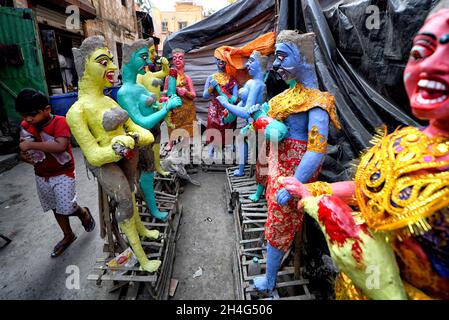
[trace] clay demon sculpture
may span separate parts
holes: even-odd
[[[151,93],[142,85],[136,83],[137,75],[145,73],[145,67],[149,64],[148,40],[139,40],[130,45],[124,45],[123,63],[122,72],[123,84],[118,93],[118,101],[120,105],[129,115],[134,122],[140,126],[149,130],[159,127],[160,122],[165,118],[169,111],[182,105],[181,99],[175,95],[166,102],[160,105],[155,96]],[[140,151],[139,168],[142,172],[140,178],[140,186],[142,190],[151,215],[160,220],[166,220],[168,216],[168,212],[160,212],[157,208],[154,191],[154,181],[155,159],[160,162],[159,147],[156,156],[150,145],[143,147]],[[158,133],[160,139],[160,129]]]
[[[138,147],[146,146],[152,143],[154,139],[152,134],[147,130],[135,124],[129,117],[128,113],[124,110],[112,99],[103,93],[104,87],[112,87],[114,80],[114,73],[117,69],[112,60],[112,54],[105,45],[104,38],[100,36],[86,38],[79,49],[73,49],[79,81],[78,101],[67,112],[67,121],[76,140],[80,146],[86,159],[86,164],[107,194],[117,202],[118,206],[116,218],[143,270],[154,273],[159,267],[162,261],[156,260],[148,260],[140,241],[140,237],[146,237],[150,239],[159,239],[159,231],[146,229],[140,219],[135,200],[135,192],[137,181],[137,176]]]
[[[283,256],[293,242],[295,235],[302,223],[302,214],[296,210],[297,202],[287,190],[283,188],[277,178],[284,176],[293,176],[296,180],[304,183],[316,179],[322,161],[327,150],[327,140],[330,120],[336,127],[340,127],[336,117],[334,98],[331,94],[317,90],[318,83],[314,67],[313,51],[315,34],[299,34],[295,31],[285,30],[278,35],[276,46],[276,58],[273,67],[291,87],[270,100],[267,107],[255,106],[248,108],[255,120],[254,128],[266,130],[265,135],[271,142],[269,160],[269,175],[266,196],[268,204],[268,216],[265,228],[265,236],[268,242],[267,247],[267,263],[266,276],[255,278],[254,287],[259,291],[267,291],[270,295],[275,286],[277,273],[280,267]],[[263,112],[268,109],[268,114]]]
[[[226,98],[221,96],[217,97],[217,100],[233,115],[247,120],[251,119],[251,115],[248,111],[248,108],[257,104],[264,104],[266,101],[267,89],[264,81],[264,77],[269,57],[261,55],[259,51],[254,51],[249,58],[246,67],[251,78],[245,83],[244,87],[239,90],[239,95],[240,101],[238,105],[233,105]],[[256,166],[256,173],[257,189],[255,193],[248,198],[255,202],[258,202],[267,184],[267,172],[262,171],[267,169],[267,164],[260,162],[258,156]],[[234,172],[234,176],[243,176],[244,174],[245,163],[248,157],[248,144],[246,139],[239,147],[240,159],[239,168]],[[262,147],[267,154],[269,144],[265,143]],[[245,127],[241,130],[243,135],[245,135],[249,127]]]
[[[145,87],[149,92],[153,93],[156,97],[158,102],[161,97],[161,89],[164,83],[164,79],[168,76],[169,72],[169,61],[164,56],[159,59],[162,67],[160,71],[154,72],[151,71],[158,62],[158,58],[153,38],[146,39],[148,46],[148,63],[145,69],[145,75],[139,74],[137,77],[137,82]]]
[[[177,75],[175,79],[176,90],[175,94],[182,98],[182,107],[174,110],[170,113],[170,122],[173,124],[174,128],[169,128],[168,131],[170,139],[168,147],[168,150],[171,150],[173,143],[172,136],[173,130],[182,129],[188,133],[188,137],[193,137],[194,125],[196,118],[196,108],[193,100],[196,98],[196,92],[191,79],[185,72],[185,52],[181,49],[174,49],[172,52],[172,59]],[[170,76],[165,79],[164,91],[168,91]]]
[[[291,178],[282,179],[286,189],[302,200],[304,210],[318,222],[327,240],[332,257],[341,271],[335,287],[337,299],[449,299],[449,139],[449,1],[441,1],[439,7],[432,11],[425,23],[414,39],[409,61],[404,73],[404,80],[413,113],[417,118],[429,120],[429,126],[422,128],[408,127],[397,129],[394,133],[377,137],[374,142],[374,146],[361,156],[354,181],[329,184],[321,182],[304,185]],[[366,276],[373,276],[374,271],[378,278],[374,285]],[[354,205],[358,208],[355,213],[348,204]]]
[[[153,38],[146,39],[148,46],[148,57],[147,64],[144,68],[145,70],[145,74],[137,74],[137,83],[142,85],[150,92],[155,95],[156,101],[160,101],[161,97],[161,89],[165,79],[169,73],[169,61],[164,57],[158,58]],[[150,130],[153,134],[155,138],[155,142],[153,145],[154,165],[156,172],[163,176],[167,176],[169,172],[164,171],[161,166],[160,155],[160,141],[161,137],[160,124],[157,124]],[[169,129],[173,127],[169,119],[170,112],[164,119]],[[159,62],[161,66],[161,71],[152,72],[156,67]]]
[[[231,104],[235,104],[238,99],[238,85],[237,80],[226,72],[226,58],[223,53],[223,48],[221,47],[216,50],[214,55],[216,59],[217,73],[214,74],[208,77],[204,87],[203,98],[211,100],[208,109],[208,116],[206,136],[206,142],[209,146],[209,157],[213,157],[215,147],[216,148],[225,146],[226,142],[226,135],[225,136],[226,129],[235,129],[236,125],[236,121],[229,123],[224,123],[223,121],[225,117],[225,109],[217,99],[218,96],[224,96]],[[211,129],[218,130],[221,136],[220,140],[216,141]]]

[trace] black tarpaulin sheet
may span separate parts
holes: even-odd
[[[422,25],[430,9],[438,1],[424,0],[398,0],[372,1],[368,0],[348,1],[322,1],[308,0],[280,0],[280,29],[297,29],[303,32],[315,32],[317,36],[317,46],[315,52],[316,67],[323,89],[330,92],[335,96],[339,116],[343,127],[341,131],[332,130],[331,135],[329,153],[323,166],[322,178],[332,182],[351,179],[353,160],[368,146],[376,129],[386,125],[390,131],[404,125],[419,125],[411,114],[403,83],[403,73],[411,47],[413,37]],[[372,16],[372,11],[366,10],[369,5],[376,5],[379,10],[378,19],[379,23],[378,28],[367,29],[367,18]]]
[[[180,48],[186,51],[190,51],[193,49],[202,47],[207,43],[215,39],[235,33],[238,30],[249,28],[261,17],[274,10],[275,0],[262,0],[258,1],[250,0],[241,0],[221,10],[220,10],[203,20],[185,28],[169,36],[165,42],[163,52],[165,56],[169,56],[173,48]]]
[[[402,74],[407,60],[413,37],[421,26],[433,2],[428,0],[341,1],[323,0],[279,0],[280,8],[279,25],[280,29],[297,29],[304,32],[314,32],[317,36],[317,46],[315,52],[316,69],[320,79],[322,88],[332,93],[335,97],[339,116],[343,127],[341,131],[332,130],[329,141],[330,147],[322,167],[320,179],[328,182],[351,180],[354,172],[354,163],[362,150],[368,147],[376,128],[386,125],[390,131],[401,125],[417,125],[411,114],[402,81]],[[316,222],[307,215],[304,219],[301,251],[304,270],[313,287],[320,288],[317,299],[334,299],[334,282],[337,271],[330,258],[325,239]],[[366,29],[368,5],[376,5],[379,10],[379,29]]]

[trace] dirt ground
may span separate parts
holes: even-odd
[[[0,299],[117,299],[117,295],[108,293],[109,284],[98,287],[94,282],[87,281],[88,274],[92,273],[96,259],[103,257],[102,249],[104,241],[100,238],[98,228],[92,233],[86,233],[76,217],[71,218],[72,227],[78,238],[63,255],[55,259],[50,258],[50,253],[55,244],[62,238],[62,234],[51,212],[43,213],[36,192],[33,169],[29,164],[21,163],[10,170],[0,175],[0,233],[12,239],[11,243],[0,250]],[[177,247],[173,278],[180,280],[174,299],[234,299],[231,266],[231,254],[234,240],[233,217],[226,213],[224,195],[224,173],[199,173],[194,176],[203,186],[187,185],[181,199],[184,212]],[[75,149],[78,201],[80,205],[89,207],[98,222],[97,185],[90,174],[91,180],[88,179],[80,149]],[[79,270],[80,288],[67,288],[66,283],[68,277],[73,276],[73,266]],[[193,279],[193,275],[201,266],[203,275]]]

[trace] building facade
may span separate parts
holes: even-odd
[[[95,35],[105,36],[106,44],[113,54],[115,64],[121,68],[122,52],[123,44],[132,42],[141,36],[138,29],[136,14],[136,5],[135,0],[26,0],[14,0],[10,3],[16,8],[28,8],[33,10],[38,24],[38,28],[48,90],[49,95],[60,94],[75,91],[77,87],[77,77],[73,61],[72,48],[80,46],[82,41],[87,37]],[[79,18],[74,16],[70,6],[75,6],[79,13]]]
[[[136,14],[136,5],[134,0],[92,0],[93,5],[97,10],[97,15],[96,19],[86,20],[85,25],[85,33],[86,37],[96,35],[100,35],[104,36],[108,47],[114,55],[114,61],[118,67],[121,67],[122,57],[122,48],[123,44],[128,44],[138,39],[139,38]]]
[[[203,9],[202,5],[196,5],[194,1],[177,1],[175,7],[175,11],[161,11],[161,45],[158,50],[163,51],[163,44],[165,40],[170,34],[178,31],[188,26],[200,21],[204,18]]]
[[[40,90],[51,97],[49,101],[63,99],[71,95],[59,96],[77,91],[78,78],[75,69],[72,48],[79,47],[85,38],[94,35],[101,35],[105,37],[106,44],[114,54],[114,61],[117,66],[121,66],[123,44],[130,43],[141,37],[142,33],[138,26],[136,15],[137,6],[134,0],[0,0],[0,22],[2,26],[0,30],[0,57],[4,57],[16,54],[15,58],[11,59],[11,65],[4,64],[0,69],[0,82],[5,85],[0,86],[0,149],[10,149],[3,144],[4,139],[14,147],[17,141],[9,137],[17,137],[16,129],[21,117],[14,111],[14,101],[20,91],[27,86]],[[3,50],[9,50],[6,54]]]

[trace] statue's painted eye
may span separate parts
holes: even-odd
[[[276,56],[277,59],[281,61],[281,62],[285,60],[286,57],[284,55],[278,54]]]
[[[102,59],[99,61],[97,62],[104,66],[106,66],[108,61],[106,60],[108,59]]]
[[[426,58],[433,54],[434,51],[432,43],[427,42],[429,41],[422,40],[418,40],[414,45],[410,53],[410,58],[414,60],[418,60]]]

